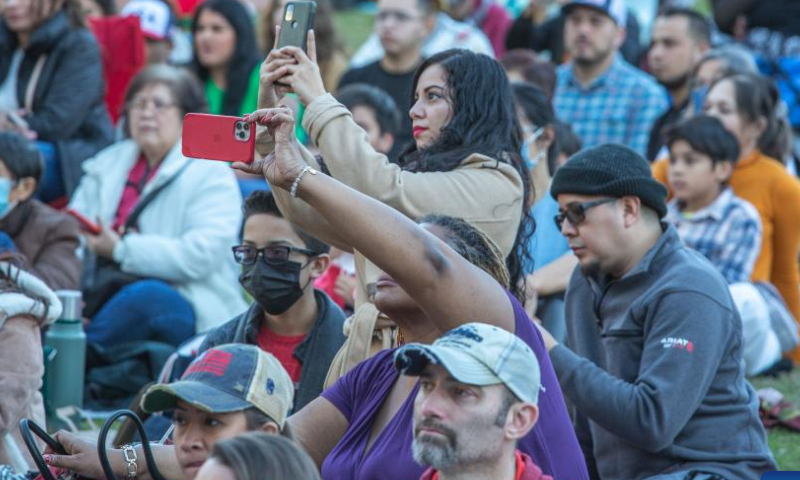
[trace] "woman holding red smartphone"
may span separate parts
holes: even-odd
[[[398,164],[390,163],[387,157],[372,148],[363,130],[355,122],[347,109],[326,92],[316,62],[316,45],[313,31],[308,34],[308,54],[299,48],[291,47],[271,51],[262,67],[260,107],[274,107],[286,90],[280,84],[287,84],[307,107],[301,123],[319,149],[326,168],[335,178],[369,196],[385,203],[414,220],[435,212],[462,218],[488,234],[505,255],[512,280],[512,292],[520,299],[524,298],[522,259],[527,256],[527,239],[532,233],[532,218],[524,207],[530,188],[530,176],[520,156],[521,131],[516,118],[507,77],[497,61],[465,50],[450,50],[435,55],[424,62],[415,73],[412,107],[408,113],[412,120],[414,140],[399,157]],[[276,192],[276,198],[286,218],[318,238],[345,251],[353,251],[352,245],[338,237],[335,229],[303,202],[298,201],[285,192]],[[359,284],[356,296],[356,314],[368,298],[366,285],[377,281],[380,271],[355,250],[355,262]],[[257,138],[256,149],[264,157],[275,148],[268,131]],[[302,145],[300,149],[308,163],[316,168],[320,164]],[[364,320],[380,325],[372,316],[364,315]],[[362,338],[367,345],[371,340]]]
[[[84,175],[69,207],[100,226],[99,234],[85,233],[86,245],[96,258],[95,267],[90,274],[95,284],[83,292],[88,310],[83,313],[93,321],[86,328],[88,341],[106,346],[141,340],[156,340],[176,346],[196,332],[206,330],[227,320],[244,310],[245,304],[238,290],[237,270],[229,254],[230,246],[236,244],[241,218],[241,199],[233,172],[224,164],[186,158],[181,152],[182,119],[186,113],[205,110],[205,102],[201,88],[189,73],[166,65],[146,67],[132,80],[125,99],[125,120],[130,138],[112,145],[84,163]],[[110,281],[127,277],[123,285]],[[108,274],[115,268],[124,275]]]

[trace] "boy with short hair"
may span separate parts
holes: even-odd
[[[761,226],[759,214],[751,204],[735,196],[728,183],[739,155],[739,147],[735,136],[726,130],[720,121],[708,116],[698,116],[675,126],[666,132],[666,140],[670,155],[669,181],[674,197],[668,206],[667,220],[674,224],[685,243],[708,258],[729,284],[749,281],[761,245]]]
[[[742,318],[746,375],[755,375],[767,369],[780,359],[783,349],[771,324],[770,309],[781,308],[781,305],[770,305],[771,297],[764,295],[750,280],[761,245],[762,228],[758,211],[749,203],[734,195],[728,183],[739,155],[739,147],[735,136],[726,130],[718,119],[707,116],[698,116],[677,125],[666,131],[666,142],[670,155],[669,182],[675,198],[669,203],[666,220],[675,225],[679,235],[686,245],[704,255],[726,280],[737,308]]]
[[[368,136],[371,146],[380,153],[388,154],[394,146],[395,140],[400,131],[401,116],[396,103],[388,93],[380,88],[362,83],[355,83],[343,87],[336,91],[335,97],[351,112],[356,123],[364,129]]]

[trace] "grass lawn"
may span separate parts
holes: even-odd
[[[800,471],[800,433],[785,428],[777,425],[768,431],[768,438],[769,444],[781,470]],[[785,374],[777,378],[757,378],[750,381],[756,389],[768,387],[772,387],[783,393],[787,399],[796,405],[800,406],[800,370],[796,369],[790,374]]]
[[[334,21],[336,30],[344,44],[346,55],[351,56],[366,39],[373,30],[374,21],[372,15],[358,8],[347,10],[334,13]]]

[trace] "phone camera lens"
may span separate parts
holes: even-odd
[[[245,123],[243,127],[245,131],[248,131],[250,129],[250,125]]]

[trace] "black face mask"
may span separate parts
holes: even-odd
[[[239,278],[240,283],[243,287],[266,312],[273,315],[279,315],[288,310],[303,295],[305,287],[301,287],[299,283],[300,271],[307,266],[297,262],[289,261],[279,265],[270,265],[258,259],[256,262],[250,265],[243,265],[243,271]]]

